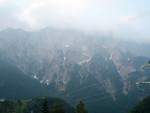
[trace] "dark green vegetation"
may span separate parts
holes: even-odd
[[[136,105],[135,105],[129,113],[150,113],[150,97],[146,97],[145,99],[141,101]]]
[[[22,73],[19,69],[12,65],[4,61],[4,58],[2,61],[0,58],[0,98],[13,99],[19,99],[28,98],[44,95],[48,94],[46,93],[48,92],[44,89],[44,85],[41,84],[36,80],[31,79],[30,77]]]
[[[12,112],[19,113],[73,113],[75,111],[73,107],[72,107],[64,101],[60,99],[56,98],[46,97],[38,97],[40,98],[36,98],[28,100],[23,100],[11,101],[7,100],[3,101],[0,101],[0,113],[14,113]],[[64,108],[62,109],[59,108]]]
[[[88,113],[88,112],[85,108],[84,104],[81,100],[80,103],[76,105],[76,113]]]
[[[42,113],[48,113],[49,111],[49,109],[48,105],[47,100],[44,100],[42,108],[41,112],[42,110]]]

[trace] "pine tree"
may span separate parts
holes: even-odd
[[[60,102],[56,102],[53,106],[51,110],[52,112],[53,113],[65,113],[65,110],[63,104]]]
[[[48,105],[46,100],[45,99],[42,107],[42,113],[49,113],[49,110]]]
[[[88,112],[85,108],[84,104],[81,100],[80,103],[76,105],[76,113],[88,113]]]

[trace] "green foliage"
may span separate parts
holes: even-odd
[[[150,97],[146,97],[143,101],[140,101],[137,105],[133,107],[131,111],[128,113],[150,113]]]
[[[80,103],[76,105],[76,113],[88,113],[88,112],[85,108],[84,104],[81,100]]]
[[[51,113],[65,113],[65,109],[62,103],[58,101],[59,102],[57,102],[53,105],[51,109]]]
[[[18,113],[73,113],[75,111],[73,107],[72,107],[64,101],[60,99],[56,98],[46,97],[38,97],[40,98],[35,98],[28,100],[16,100],[14,101],[10,100],[0,101],[0,113],[14,113],[12,112]],[[53,112],[52,111],[52,109],[55,109]],[[61,102],[59,103],[56,102]],[[51,109],[49,109],[50,107]]]
[[[42,108],[42,113],[49,113],[49,110],[47,100],[44,100],[44,102]]]

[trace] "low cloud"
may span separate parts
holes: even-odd
[[[10,27],[17,28],[17,27],[28,30],[36,30],[41,29],[45,27],[64,28],[71,28],[84,31],[91,32],[95,32],[112,33],[117,34],[116,36],[120,37],[128,32],[128,34],[132,32],[133,33],[149,34],[149,30],[144,30],[149,28],[148,25],[150,17],[150,11],[149,13],[150,8],[146,8],[142,6],[141,5],[140,9],[144,8],[139,13],[139,6],[140,6],[142,2],[144,6],[146,3],[145,1],[141,2],[139,1],[135,1],[135,0],[130,3],[130,1],[110,0],[29,0],[31,1],[23,0],[0,0],[0,12],[1,16],[0,21],[0,29],[4,29],[8,27]],[[132,4],[135,3],[139,5]]]
[[[121,17],[121,20],[124,22],[133,23],[134,22],[139,18],[136,16],[125,16]]]

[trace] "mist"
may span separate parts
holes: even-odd
[[[150,2],[146,0],[140,1],[142,0],[131,0],[133,1],[127,0],[126,1],[120,0],[41,0],[32,0],[28,1],[24,0],[0,0],[0,12],[1,16],[0,21],[0,30],[8,28],[19,28],[30,31],[36,31],[48,27],[60,29],[65,29],[69,28],[88,33],[101,33],[105,35],[110,35],[110,33],[113,37],[120,38],[130,40],[134,40],[140,42],[145,42],[150,41],[149,37],[150,35],[149,31],[150,27],[149,21],[150,17],[150,11],[149,4]]]

